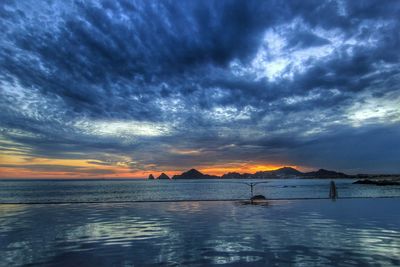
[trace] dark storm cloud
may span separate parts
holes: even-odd
[[[398,16],[400,9],[399,2],[359,1],[183,1],[121,1],[32,2],[6,1],[0,4],[0,25],[3,30],[0,45],[0,103],[2,135],[0,146],[4,153],[13,154],[23,153],[33,157],[88,159],[92,164],[115,164],[123,157],[132,158],[132,169],[185,167],[247,160],[291,163],[317,167],[326,161],[326,168],[335,167],[345,170],[354,170],[350,165],[334,163],[343,152],[324,146],[329,138],[341,145],[348,135],[351,141],[361,136],[364,142],[378,143],[381,138],[393,138],[374,133],[388,129],[396,129],[400,119],[396,106],[400,97],[399,83],[400,77],[399,53],[400,41]],[[352,157],[347,161],[360,169],[366,167],[362,158],[351,152],[351,146],[343,145],[342,150]],[[374,147],[377,153],[385,154],[392,147],[386,142],[380,147]],[[386,159],[388,169],[400,171],[389,155]],[[326,148],[319,159],[310,156],[306,161],[304,154],[319,155],[322,145]],[[372,116],[369,108],[379,112]],[[379,168],[368,163],[370,170]],[[119,159],[108,160],[113,155]]]
[[[53,27],[37,28],[46,23],[39,20],[35,24],[25,23],[6,24],[9,41],[23,51],[27,51],[35,57],[15,57],[10,47],[2,54],[2,65],[5,75],[17,78],[24,86],[38,85],[46,93],[54,93],[59,94],[77,105],[91,105],[99,102],[105,96],[144,94],[142,101],[146,103],[146,95],[153,96],[153,91],[133,87],[142,87],[152,81],[161,79],[153,75],[176,75],[176,72],[187,71],[196,66],[207,64],[225,65],[233,58],[246,59],[256,48],[262,31],[273,18],[263,15],[269,10],[268,6],[261,8],[255,3],[225,2],[203,3],[186,2],[181,6],[171,3],[146,2],[132,5],[124,2],[105,1],[100,3],[78,3],[74,5],[75,12],[60,15],[56,32]],[[27,10],[18,10],[9,15],[16,20]],[[29,67],[42,62],[44,69]],[[122,83],[120,90],[112,90],[114,86],[118,87]],[[106,95],[98,95],[98,91]]]

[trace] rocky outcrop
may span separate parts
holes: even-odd
[[[247,179],[251,178],[252,174],[248,173],[245,173],[241,174],[237,172],[231,172],[227,173],[221,176],[221,178],[226,179]]]
[[[290,167],[284,167],[276,170],[264,171],[257,172],[254,174],[252,174],[250,178],[257,179],[281,178],[283,177],[288,178],[299,177],[303,175],[303,173],[299,171],[294,168]]]
[[[290,176],[301,176],[303,173],[294,168],[290,167],[285,167],[278,169],[274,171],[279,177],[279,175]]]
[[[150,174],[148,177],[149,180],[153,180],[156,178],[152,175],[154,174]]]
[[[318,171],[314,172],[303,173],[302,176],[306,178],[330,178],[328,179],[337,178],[351,178],[352,176],[339,172],[326,170],[324,169],[319,169]]]
[[[291,167],[284,167],[276,170],[262,171],[260,171],[253,174],[248,173],[244,173],[242,174],[235,172],[231,172],[223,175],[221,178],[226,179],[261,179],[282,178],[287,178],[300,177],[304,174],[303,173]]]
[[[261,201],[266,200],[266,197],[262,195],[256,195],[250,198],[252,199],[249,200],[254,201]]]
[[[221,178],[217,176],[204,174],[195,169],[192,169],[179,175],[175,175],[171,178],[174,179],[212,179]]]
[[[164,173],[161,173],[158,177],[157,179],[162,180],[170,180],[170,177]]]

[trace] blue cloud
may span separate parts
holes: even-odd
[[[0,4],[0,26],[3,30],[0,46],[0,78],[1,146],[4,153],[15,153],[15,146],[28,157],[73,158],[105,160],[113,155],[135,159],[132,168],[145,169],[149,166],[186,168],[190,166],[247,160],[290,163],[314,167],[339,168],[343,171],[363,170],[400,171],[390,151],[399,143],[394,137],[400,121],[399,58],[400,39],[398,15],[400,4],[396,1],[383,5],[377,1],[309,1],[305,2],[257,1],[122,1],[22,2],[5,1]],[[382,159],[374,164],[353,151],[352,142],[356,142],[361,150],[375,144],[373,156],[381,155]],[[200,151],[193,154],[176,154],[176,149]],[[343,144],[337,151],[327,144]],[[344,154],[349,164],[341,164]],[[388,130],[392,135],[377,134]]]

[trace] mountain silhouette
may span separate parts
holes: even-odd
[[[215,179],[219,178],[224,179],[262,179],[285,178],[348,178],[352,176],[339,172],[320,169],[317,171],[304,173],[294,168],[290,167],[284,167],[274,170],[260,171],[253,174],[249,173],[245,173],[241,174],[237,172],[232,172],[219,176],[204,174],[199,171],[195,169],[191,169],[179,175],[174,175],[171,179]]]
[[[164,173],[161,173],[158,177],[157,179],[164,180],[168,180],[171,178],[169,176]]]
[[[190,170],[179,175],[175,175],[171,178],[174,179],[210,179],[221,178],[217,176],[204,174],[199,171],[195,169],[190,169]]]
[[[319,169],[319,170],[315,172],[311,172],[305,173],[302,175],[306,177],[317,178],[347,178],[352,176],[339,172],[326,170],[324,169]]]

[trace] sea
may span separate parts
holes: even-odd
[[[116,202],[194,200],[224,200],[247,199],[251,197],[250,183],[256,183],[254,187],[254,194],[260,194],[269,199],[296,199],[325,198],[329,197],[330,182],[334,180],[340,198],[373,197],[400,197],[400,186],[381,186],[353,184],[354,179],[284,179],[250,180],[237,179],[221,180],[210,179],[200,180],[122,180],[109,179],[99,180],[57,180],[0,180],[0,203],[58,203],[81,202]]]
[[[210,266],[400,266],[400,186],[353,185],[353,179],[335,179],[339,198],[334,200],[328,199],[330,179],[276,179],[270,180],[182,180],[178,181],[120,180],[0,180],[0,266]],[[251,182],[256,183],[253,194],[261,194],[267,197],[268,201],[255,205],[249,203]]]

